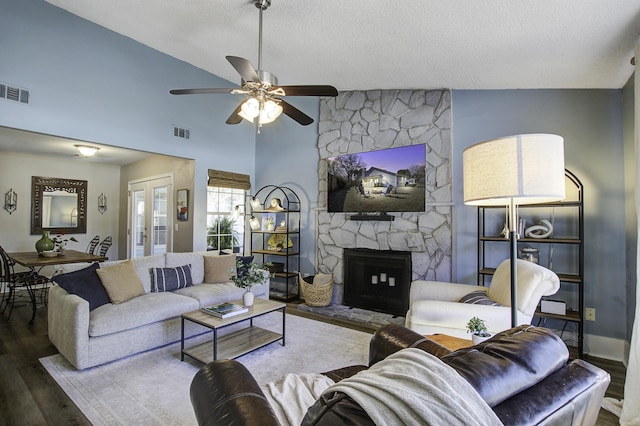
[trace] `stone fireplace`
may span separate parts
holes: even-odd
[[[344,297],[343,304],[349,306],[372,310],[397,315],[404,316],[408,309],[411,278],[411,252],[397,251],[361,249],[344,249]]]
[[[446,90],[372,90],[342,92],[335,98],[321,98],[318,145],[319,155],[319,194],[316,220],[317,238],[317,271],[333,274],[335,284],[332,303],[343,304],[345,298],[344,251],[350,249],[366,249],[376,251],[406,251],[410,257],[410,281],[418,279],[452,281],[452,230],[453,210],[451,180],[451,92]],[[426,143],[426,175],[425,180],[426,204],[424,212],[390,212],[394,217],[393,221],[351,220],[352,213],[328,213],[326,208],[328,183],[327,158],[338,155],[363,152],[410,145]]]

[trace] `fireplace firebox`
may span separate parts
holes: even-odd
[[[344,267],[344,305],[377,311],[395,315],[404,316],[408,310],[410,285],[412,272],[411,253],[404,251],[396,251],[361,249],[344,249],[343,255]]]

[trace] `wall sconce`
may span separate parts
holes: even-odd
[[[102,192],[98,198],[98,210],[102,215],[107,209],[107,198],[104,194]]]
[[[4,207],[7,212],[8,210],[9,214],[12,214],[17,208],[17,193],[11,188],[5,195],[5,203]]]
[[[249,221],[250,226],[253,231],[259,230],[260,228],[260,223],[258,219],[254,216],[252,215]]]
[[[262,206],[261,201],[255,196],[251,198],[251,202],[250,203],[253,211],[254,210],[260,210]]]

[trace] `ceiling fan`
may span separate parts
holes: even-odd
[[[177,95],[190,94],[207,94],[226,93],[247,95],[247,99],[237,107],[226,121],[227,124],[238,124],[244,119],[253,123],[257,117],[259,127],[263,124],[270,123],[283,113],[302,125],[308,125],[313,123],[313,119],[281,98],[285,96],[325,96],[334,97],[339,95],[335,87],[327,85],[311,85],[279,86],[275,75],[262,69],[262,23],[263,13],[271,4],[271,0],[255,0],[255,5],[259,10],[259,31],[258,70],[254,69],[250,61],[241,57],[231,56],[226,56],[226,58],[242,78],[241,88],[224,88],[180,89],[169,90],[171,94]]]

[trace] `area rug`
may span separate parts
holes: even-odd
[[[44,367],[93,425],[197,425],[190,401],[189,389],[192,378],[203,365],[186,357],[184,362],[180,362],[180,342],[79,372],[59,354],[40,359]],[[288,373],[317,373],[356,364],[367,364],[370,334],[301,317],[287,314],[286,319],[286,345],[276,342],[236,359],[246,366],[261,385],[274,381]],[[272,313],[254,320],[255,325],[277,332],[281,332],[282,314]],[[191,345],[210,337],[203,336],[188,341],[187,345]]]

